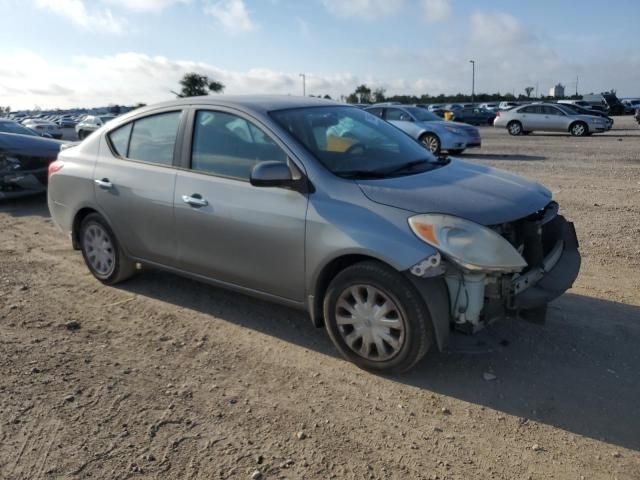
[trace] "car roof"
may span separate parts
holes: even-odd
[[[223,106],[232,108],[235,107],[248,111],[264,114],[271,111],[297,108],[327,106],[352,106],[324,99],[308,97],[277,95],[209,95],[208,96],[188,97],[147,106],[135,111],[136,114],[161,108],[174,106],[181,107],[192,105],[202,105]]]

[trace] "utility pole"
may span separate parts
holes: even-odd
[[[304,97],[306,97],[306,75],[305,73],[301,73],[298,75],[302,78],[303,96]]]
[[[539,82],[536,82],[536,92],[535,96],[537,100],[539,98],[538,95],[538,90]]]
[[[577,76],[576,79],[576,89],[575,94],[577,98],[578,95],[578,90],[579,76]]]
[[[475,60],[471,60],[469,61],[472,65],[472,86],[471,103],[474,103],[475,95]]]

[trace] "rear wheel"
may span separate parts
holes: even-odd
[[[436,134],[430,133],[424,133],[420,138],[421,143],[428,149],[429,149],[432,154],[437,155],[440,153],[441,148],[441,144],[440,140]]]
[[[135,272],[135,263],[126,256],[120,247],[114,234],[103,218],[98,214],[93,213],[87,216],[82,222],[79,234],[79,241],[84,260],[91,273],[100,281],[109,285],[121,282],[132,276]]]
[[[508,131],[510,135],[517,136],[521,134],[522,134],[523,130],[522,124],[518,121],[511,121],[507,126]]]
[[[325,322],[328,333],[336,347],[344,357],[362,368],[387,373],[398,373],[410,369],[426,354],[434,338],[432,322],[428,311],[415,287],[402,275],[386,265],[373,261],[367,261],[349,267],[338,274],[329,285],[323,304]]]
[[[588,127],[586,123],[582,122],[576,122],[571,125],[569,132],[570,131],[571,135],[580,137],[581,136],[587,136],[589,133]]]

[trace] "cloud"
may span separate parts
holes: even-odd
[[[324,7],[332,14],[336,16],[345,18],[350,17],[363,18],[368,20],[388,16],[398,12],[404,4],[404,0],[323,0]]]
[[[160,11],[177,4],[186,4],[191,2],[191,0],[102,0],[107,3],[127,9],[137,11]]]
[[[69,20],[76,26],[86,30],[91,30],[100,33],[122,34],[125,29],[125,21],[114,16],[109,9],[96,10],[96,9],[88,10],[83,0],[36,0],[35,5],[39,8],[48,10]]]
[[[238,33],[252,31],[255,27],[243,0],[219,0],[204,7],[205,13],[211,16],[226,30],[231,33]]]
[[[450,17],[451,13],[451,0],[422,0],[422,6],[427,22],[432,23],[444,21]]]
[[[15,109],[33,108],[36,104],[46,108],[62,108],[78,106],[103,106],[110,103],[119,104],[152,103],[175,98],[170,91],[177,89],[179,80],[185,73],[194,71],[226,84],[225,94],[300,94],[301,82],[297,72],[286,72],[263,68],[254,68],[243,71],[228,70],[212,64],[188,60],[174,60],[163,57],[131,52],[105,56],[77,56],[69,65],[61,66],[53,63],[39,54],[29,51],[19,51],[11,54],[0,53],[0,86],[0,105],[10,105]],[[358,83],[358,78],[348,73],[324,75],[308,75],[307,80],[307,92],[314,94],[330,94],[334,96],[351,92]]]

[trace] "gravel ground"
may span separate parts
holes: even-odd
[[[640,479],[640,175],[640,130],[630,117],[617,119],[613,132],[587,138],[543,134],[514,138],[499,129],[483,128],[484,147],[463,157],[534,178],[551,188],[565,215],[576,222],[583,258],[583,270],[573,290],[552,304],[544,327],[516,321],[497,324],[474,338],[458,338],[446,353],[431,352],[410,374],[394,377],[374,376],[338,358],[324,332],[314,328],[303,314],[157,271],[149,271],[118,287],[105,287],[90,276],[80,256],[51,224],[43,197],[0,203],[0,479],[152,478],[425,479]]]

